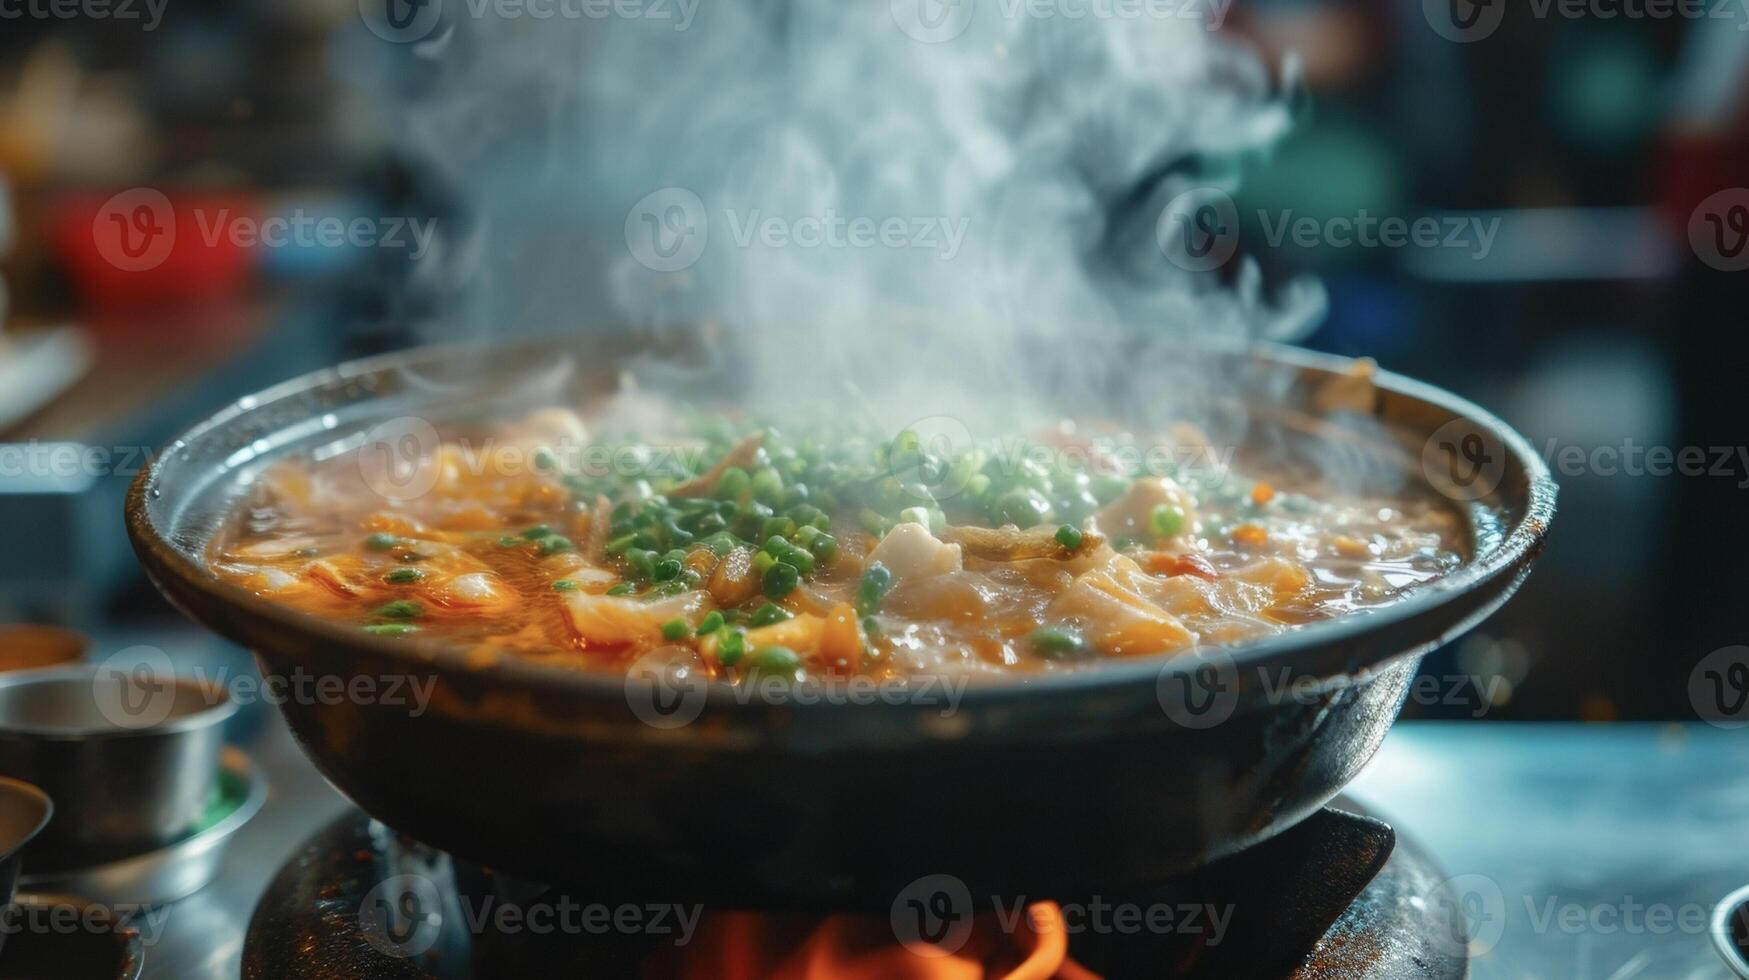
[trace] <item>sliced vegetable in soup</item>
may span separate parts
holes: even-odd
[[[356,456],[279,462],[262,473],[238,519],[210,546],[210,565],[225,579],[295,608],[384,636],[440,638],[491,655],[515,654],[583,668],[620,669],[653,650],[681,651],[720,677],[1067,670],[1108,658],[1180,653],[1257,638],[1388,602],[1459,565],[1463,526],[1454,514],[1425,500],[1372,498],[1240,477],[1186,426],[1156,446],[1113,428],[1062,425],[1026,438],[948,449],[907,430],[887,439],[804,425],[763,426],[700,414],[660,421],[674,436],[637,436],[619,417],[651,418],[620,406],[585,418],[566,410],[541,410],[515,424],[454,432],[402,485],[421,494],[377,494]]]

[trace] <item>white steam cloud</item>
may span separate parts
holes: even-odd
[[[1051,5],[1004,0],[811,0],[602,5],[608,14],[539,17],[475,0],[450,0],[441,27],[416,45],[388,45],[389,72],[374,84],[399,93],[391,119],[401,139],[462,197],[469,217],[419,274],[459,286],[461,301],[435,336],[448,340],[608,330],[634,323],[681,330],[712,323],[725,356],[749,354],[747,391],[845,403],[846,379],[855,379],[856,406],[897,424],[929,412],[966,412],[972,402],[1012,425],[1052,393],[1050,411],[1085,410],[1119,388],[1152,392],[1163,415],[1178,415],[1209,379],[1197,377],[1193,342],[1291,338],[1322,313],[1322,292],[1298,281],[1267,298],[1255,267],[1240,258],[1211,273],[1174,265],[1156,239],[1160,214],[1193,187],[1231,187],[1241,166],[1258,160],[1289,125],[1287,102],[1260,63],[1194,17],[1050,17]]]

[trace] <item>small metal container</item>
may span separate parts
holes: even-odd
[[[0,900],[0,905],[10,904],[20,873],[23,849],[50,822],[54,808],[49,798],[37,787],[15,779],[0,778]],[[0,930],[0,944],[6,937],[5,930]]]
[[[24,857],[33,874],[85,867],[160,848],[187,837],[200,820],[212,790],[223,740],[222,724],[237,708],[222,688],[166,677],[163,673],[80,667],[0,676],[0,773],[39,785],[55,801],[56,813]]]
[[[240,749],[228,747],[222,752],[218,786],[207,822],[192,835],[165,848],[71,871],[38,873],[27,866],[18,885],[18,901],[48,905],[88,902],[110,907],[150,906],[175,902],[203,888],[217,876],[230,840],[259,813],[267,798],[267,779]]]

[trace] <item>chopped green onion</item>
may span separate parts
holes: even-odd
[[[856,601],[856,608],[860,615],[869,615],[876,612],[892,584],[891,572],[878,561],[870,565],[865,572],[859,585]]]
[[[991,517],[997,524],[1013,524],[1023,529],[1032,527],[1047,519],[1051,513],[1050,503],[1033,488],[1017,487],[998,496],[991,508]]]
[[[1184,526],[1186,515],[1182,509],[1172,504],[1159,504],[1151,512],[1149,518],[1149,527],[1154,534],[1161,537],[1170,537],[1178,533]]]
[[[551,586],[554,591],[559,592],[564,592],[577,591],[580,586],[576,581],[568,579],[561,579],[553,581]]]
[[[1057,542],[1071,552],[1078,550],[1081,546],[1083,538],[1082,531],[1070,524],[1063,524],[1057,530],[1054,537]]]
[[[388,623],[386,624],[373,624],[364,626],[363,631],[377,635],[394,636],[411,634],[418,632],[418,627],[414,625],[405,623]]]
[[[532,454],[532,462],[535,469],[539,471],[549,471],[556,468],[558,461],[556,455],[549,449],[545,447],[540,447]]]
[[[556,534],[548,525],[540,524],[529,528],[520,533],[522,537],[529,540],[538,540]]]
[[[814,556],[809,552],[786,543],[786,547],[783,553],[777,556],[779,562],[794,567],[800,575],[805,576],[812,574],[815,563]]]
[[[423,613],[423,608],[418,602],[411,600],[395,600],[380,606],[373,614],[380,617],[403,619],[420,617]]]
[[[636,544],[638,536],[635,532],[622,535],[611,540],[605,545],[605,550],[608,555],[617,556],[622,555]]]
[[[537,553],[544,556],[573,550],[575,546],[571,540],[561,535],[549,534],[538,539]]]
[[[745,652],[745,635],[742,631],[732,628],[725,628],[718,634],[718,660],[725,666],[733,666],[740,661]]]
[[[764,540],[775,536],[786,537],[796,532],[797,528],[796,522],[786,517],[772,517],[764,520],[759,537]]]
[[[770,625],[790,619],[792,616],[788,611],[768,601],[752,614],[748,621],[750,626],[757,627]]]
[[[753,668],[758,671],[792,676],[801,664],[801,658],[796,652],[784,646],[772,645],[757,648],[752,653]]]
[[[630,548],[625,554],[625,559],[628,571],[632,576],[641,579],[647,579],[652,576],[656,559],[655,553],[646,549],[638,548]]]
[[[391,584],[409,584],[421,581],[424,577],[424,572],[415,568],[396,568],[385,575],[383,580]]]
[[[865,531],[877,537],[884,537],[891,528],[891,523],[877,511],[864,507],[859,514],[859,522]]]
[[[695,633],[701,637],[716,631],[724,626],[725,621],[721,612],[713,610],[702,619]]]
[[[664,639],[671,641],[677,641],[686,637],[691,631],[685,620],[677,618],[666,622],[661,625],[661,632]]]
[[[807,543],[808,549],[822,565],[830,565],[836,558],[838,551],[838,543],[836,538],[830,534],[822,533],[817,535]]]
[[[1035,652],[1040,656],[1047,659],[1057,659],[1077,656],[1085,650],[1085,642],[1080,633],[1072,628],[1062,627],[1046,627],[1034,631],[1030,637],[1030,642]]]
[[[515,547],[523,543],[521,538],[513,536],[501,536],[497,541],[498,547]]]
[[[770,507],[782,506],[784,498],[784,484],[781,476],[776,469],[767,467],[761,469],[752,476],[751,489],[753,499]]]
[[[738,500],[751,491],[751,478],[745,469],[738,467],[730,467],[720,476],[715,493],[716,498],[730,500]]]
[[[738,540],[726,532],[721,531],[699,540],[698,544],[710,550],[716,557],[722,557],[730,553],[738,544]]]
[[[761,580],[763,594],[772,599],[780,599],[786,596],[796,588],[799,580],[799,570],[793,565],[778,561],[765,571]]]
[[[370,535],[365,539],[364,544],[367,549],[375,551],[388,551],[400,545],[401,541],[398,537],[386,533],[378,532]]]
[[[683,567],[681,562],[673,558],[664,558],[654,564],[651,573],[651,577],[654,581],[663,582],[673,580],[679,577]]]
[[[633,589],[632,583],[628,582],[622,582],[613,586],[606,591],[606,594],[612,596],[622,596],[632,593]]]

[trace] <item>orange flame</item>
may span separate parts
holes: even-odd
[[[1053,902],[1039,902],[1028,906],[1023,926],[1009,934],[991,915],[978,916],[964,945],[950,954],[930,956],[911,951],[895,939],[889,923],[878,918],[840,915],[823,919],[742,912],[706,914],[691,945],[664,950],[644,965],[643,980],[1100,980],[1099,976],[1074,962],[1068,955],[1068,936],[1060,908]]]

